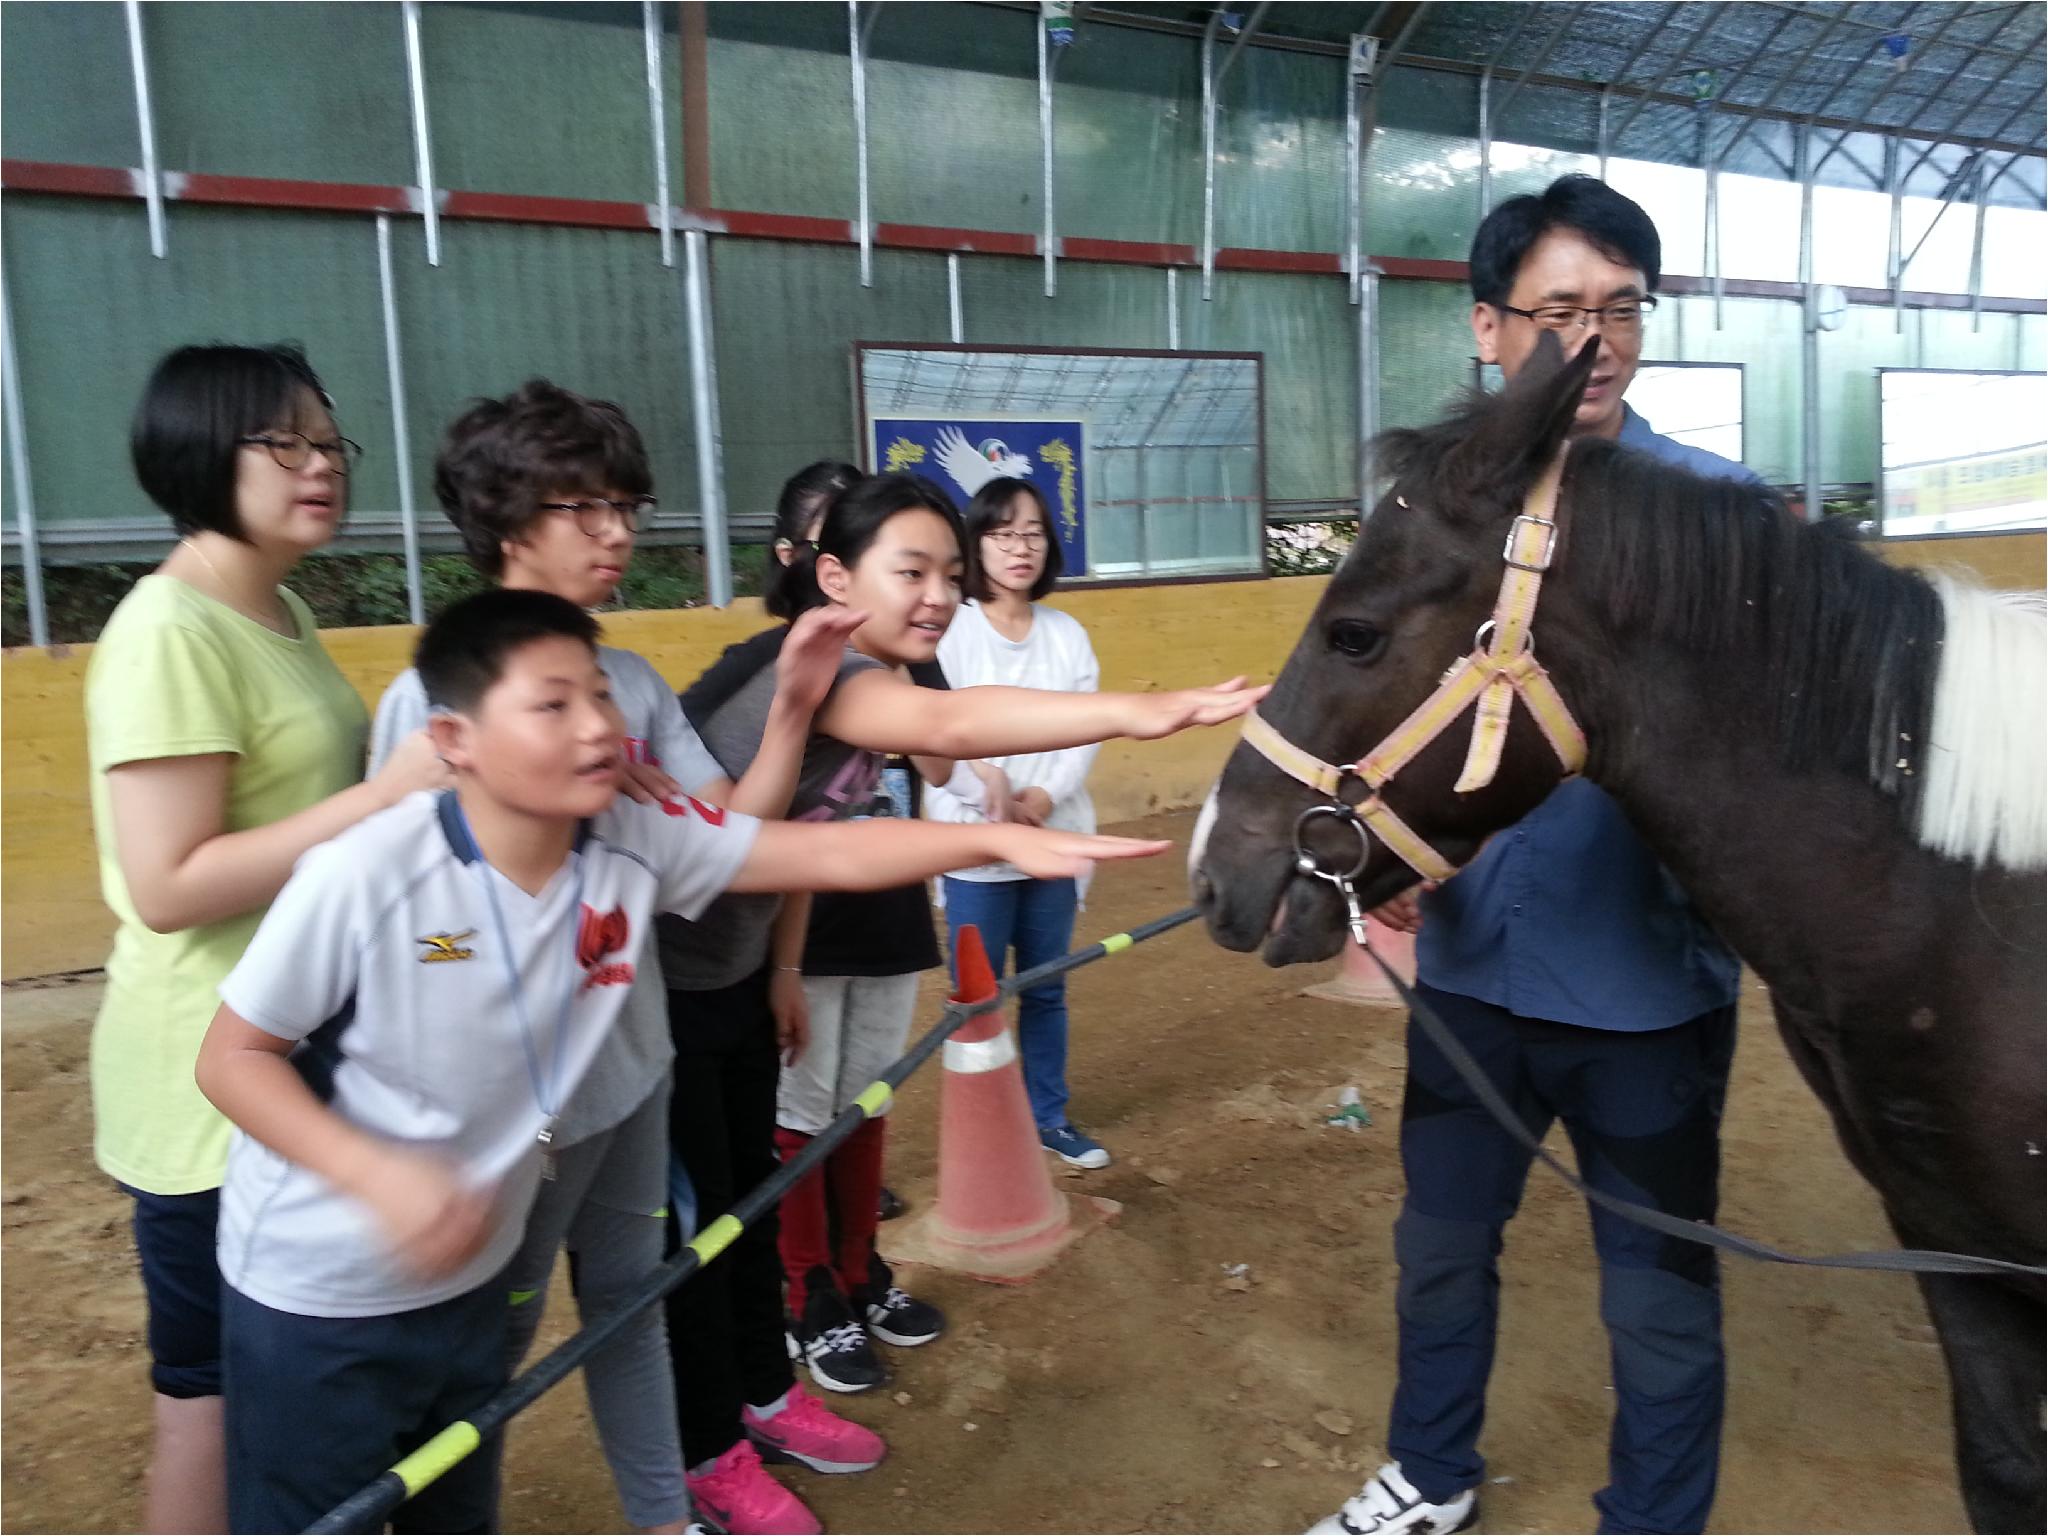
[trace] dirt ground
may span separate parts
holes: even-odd
[[[1335,1507],[1376,1465],[1393,1371],[1391,1227],[1401,1192],[1395,1137],[1404,1058],[1399,1015],[1300,998],[1310,971],[1276,972],[1216,948],[1193,926],[1076,973],[1072,982],[1074,1115],[1117,1153],[1116,1164],[1065,1186],[1122,1201],[1124,1213],[1028,1286],[1007,1289],[930,1273],[910,1282],[950,1312],[952,1332],[926,1349],[894,1352],[895,1382],[839,1405],[889,1438],[891,1459],[872,1474],[834,1478],[782,1471],[835,1532],[1295,1532]],[[84,1059],[96,985],[9,988],[4,1033],[4,1517],[9,1530],[132,1530],[137,1518],[150,1404],[124,1198],[92,1167]],[[1786,1270],[1733,1261],[1724,1269],[1731,1386],[1715,1530],[1917,1532],[1965,1529],[1950,1459],[1946,1390],[1932,1333],[1911,1282],[1899,1277]],[[1584,1207],[1553,1176],[1536,1169],[1503,1263],[1503,1328],[1486,1433],[1485,1530],[1561,1532],[1590,1529],[1611,1401]],[[1723,1220],[1741,1231],[1811,1252],[1890,1244],[1874,1198],[1845,1165],[1816,1103],[1797,1080],[1752,982],[1726,1126]],[[618,1531],[622,1522],[578,1389],[563,1387],[518,1421],[509,1455],[505,1516],[512,1531]],[[1094,938],[1183,905],[1178,860],[1104,870],[1076,938]],[[934,1197],[937,1069],[910,1084],[892,1118],[891,1181],[917,1205]],[[1359,1085],[1374,1123],[1358,1133],[1322,1124],[1345,1084]],[[1185,841],[1192,818],[1176,814],[1142,824]],[[545,1341],[568,1331],[558,1306]]]

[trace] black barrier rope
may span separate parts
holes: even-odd
[[[1198,912],[1189,906],[1018,974],[1000,984],[994,996],[975,1003],[949,1002],[937,1023],[791,1160],[693,1237],[618,1308],[589,1323],[503,1389],[470,1418],[453,1423],[306,1529],[313,1533],[354,1532],[379,1529],[385,1517],[477,1450],[481,1443],[572,1372],[640,1312],[662,1299],[724,1251],[747,1227],[769,1211],[865,1121],[885,1112],[895,1091],[968,1020],[1001,1009],[1010,997],[1069,971],[1127,949],[1191,921]]]

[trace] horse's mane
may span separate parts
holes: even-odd
[[[1575,447],[1566,474],[1566,557],[1620,631],[1749,664],[1760,685],[1784,765],[1797,772],[1828,768],[1861,777],[1896,802],[1903,827],[1920,842],[1952,857],[2030,869],[2048,860],[2048,823],[2040,788],[2041,709],[2048,664],[2048,631],[2039,594],[1993,593],[1955,578],[1894,568],[1860,545],[1843,522],[1804,523],[1770,489],[1697,476],[1604,440]]]

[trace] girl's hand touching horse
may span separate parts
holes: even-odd
[[[1241,717],[1267,695],[1272,685],[1249,686],[1241,675],[1212,687],[1134,696],[1122,735],[1137,740],[1158,739],[1190,727],[1214,725]]]

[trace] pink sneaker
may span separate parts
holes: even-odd
[[[700,1515],[735,1536],[818,1536],[823,1525],[803,1503],[768,1474],[752,1444],[743,1438],[716,1460],[710,1472],[702,1475],[686,1474],[685,1483]]]
[[[782,1411],[771,1417],[762,1417],[750,1406],[743,1407],[741,1416],[746,1435],[761,1447],[766,1460],[795,1462],[821,1473],[854,1473],[876,1467],[886,1456],[886,1446],[879,1436],[864,1427],[834,1413],[801,1386],[794,1386]]]

